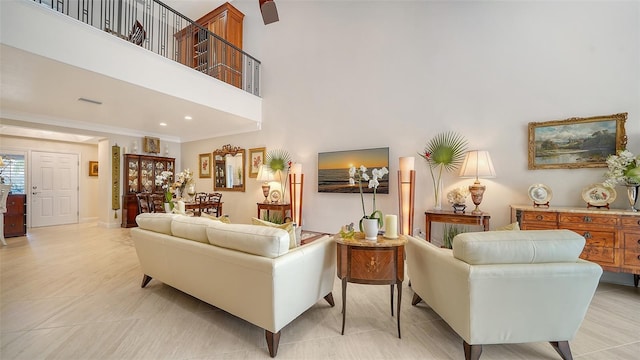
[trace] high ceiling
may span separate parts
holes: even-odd
[[[3,120],[0,133],[10,135],[45,137],[68,141],[96,142],[100,133],[136,135],[144,134],[178,142],[191,141],[223,134],[246,131],[247,122],[239,117],[204,106],[62,63],[2,44],[0,48],[0,108],[3,118],[15,121]],[[191,18],[197,18],[219,5],[222,1],[187,1],[169,0],[164,3]],[[74,136],[61,138],[54,132],[42,133],[43,129],[59,127],[73,128]],[[78,100],[84,98],[101,102],[97,104]],[[88,138],[78,138],[77,134],[88,135]],[[184,116],[190,116],[193,120],[186,120]],[[24,128],[25,121],[31,124]],[[168,126],[159,126],[162,121]],[[37,131],[30,133],[29,128]]]

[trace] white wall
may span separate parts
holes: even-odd
[[[470,148],[490,150],[498,177],[481,181],[488,186],[481,208],[491,213],[491,228],[510,223],[510,204],[529,204],[526,192],[531,183],[545,183],[553,189],[553,206],[585,206],[580,193],[585,186],[602,181],[603,169],[581,169],[527,170],[527,123],[628,112],[627,130],[630,151],[640,154],[640,2],[431,2],[277,1],[280,21],[264,27],[253,0],[236,0],[233,4],[245,13],[245,49],[263,62],[263,130],[256,133],[182,144],[183,164],[196,169],[198,153],[209,152],[227,143],[249,149],[254,147],[285,148],[304,166],[305,179],[303,221],[305,229],[336,232],[341,225],[357,220],[362,216],[357,195],[317,193],[317,152],[390,146],[390,174],[395,180],[399,157],[416,155],[436,133],[453,130],[468,138]],[[246,193],[224,192],[224,210],[237,222],[245,222],[257,212],[254,203],[263,199],[259,183],[248,178]],[[425,162],[417,157],[416,226],[424,229],[423,212],[432,206],[433,186]],[[390,195],[378,195],[378,207],[385,213],[397,213],[397,183],[392,180]],[[472,182],[449,173],[444,182],[446,190]],[[212,179],[197,179],[198,190],[212,189]],[[619,196],[613,207],[626,207],[623,189],[618,187]]]

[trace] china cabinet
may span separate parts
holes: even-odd
[[[580,258],[598,263],[605,271],[629,273],[634,274],[634,283],[637,288],[640,277],[640,212],[616,209],[596,209],[561,207],[542,207],[511,205],[512,221],[517,221],[522,230],[569,229],[585,237],[586,242]]]
[[[175,158],[160,157],[154,156],[131,154],[125,154],[123,168],[123,194],[122,215],[122,227],[133,227],[137,226],[135,218],[138,214],[137,200],[136,194],[140,192],[158,193],[162,194],[163,190],[161,186],[155,184],[156,176],[160,175],[163,171],[169,171],[175,174]]]

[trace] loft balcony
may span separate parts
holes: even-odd
[[[0,56],[2,97],[0,111],[4,123],[7,119],[113,133],[155,135],[170,141],[182,142],[259,130],[262,119],[262,100],[260,96],[260,61],[157,0],[18,0],[0,2]],[[187,126],[175,126],[171,129],[158,129],[158,123],[190,114],[194,120]],[[92,108],[77,101],[81,97],[98,100],[102,105]]]

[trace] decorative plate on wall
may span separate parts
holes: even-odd
[[[528,195],[535,205],[543,205],[548,204],[552,197],[552,192],[550,188],[546,185],[542,184],[534,184],[529,187],[528,191]]]
[[[582,192],[582,198],[588,205],[598,207],[602,207],[606,206],[611,203],[616,199],[617,195],[616,191],[612,188],[600,183],[601,184],[592,184],[584,188]]]

